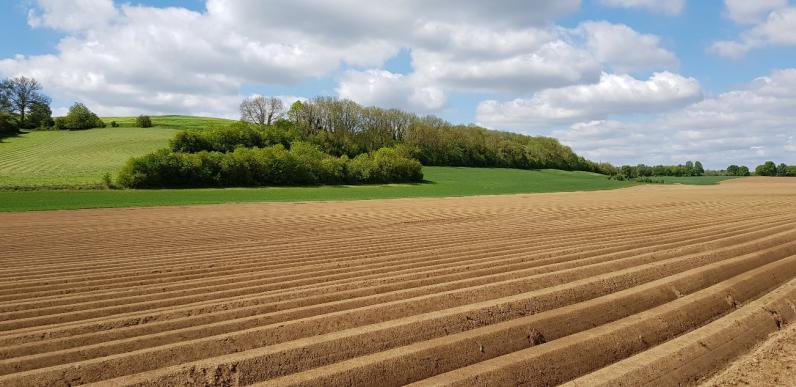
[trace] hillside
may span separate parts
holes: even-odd
[[[2,139],[0,157],[0,189],[32,189],[38,187],[91,187],[100,184],[104,173],[115,174],[130,157],[144,154],[165,146],[178,131],[184,129],[198,129],[221,125],[227,125],[234,121],[216,118],[171,115],[152,117],[154,126],[150,128],[133,128],[135,117],[103,117],[106,124],[115,121],[121,125],[117,128],[110,127],[78,131],[35,131]]]

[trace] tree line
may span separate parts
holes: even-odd
[[[22,76],[0,80],[0,134],[15,134],[23,130],[75,130],[102,127],[107,126],[98,116],[81,103],[75,103],[70,107],[66,116],[53,118],[51,107],[51,98],[42,92],[42,85],[35,79]]]
[[[796,177],[796,165],[787,165],[783,163],[777,164],[772,161],[767,161],[763,164],[759,165],[755,168],[755,174],[759,176],[768,176],[791,177]]]
[[[353,101],[331,97],[316,97],[309,100],[295,102],[287,109],[278,98],[261,96],[245,99],[241,104],[241,119],[260,126],[275,126],[294,134],[300,139],[317,145],[323,150],[333,155],[354,157],[359,154],[372,152],[378,148],[404,145],[411,156],[419,160],[424,165],[439,166],[488,167],[531,169],[551,168],[566,170],[578,170],[610,174],[615,173],[615,168],[607,163],[596,163],[577,155],[568,147],[561,144],[554,138],[528,135],[491,130],[473,125],[455,125],[434,116],[421,116],[400,110],[361,106]]]
[[[700,161],[688,161],[684,164],[674,165],[662,165],[648,166],[644,164],[639,164],[634,166],[628,165],[624,165],[619,168],[617,173],[621,178],[630,179],[658,176],[674,176],[678,177],[687,176],[703,176],[706,172]]]

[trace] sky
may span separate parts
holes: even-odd
[[[100,115],[189,114],[237,118],[239,101],[250,95],[278,96],[288,102],[315,96],[337,96],[364,104],[435,115],[455,123],[474,123],[488,128],[555,137],[589,159],[620,164],[675,164],[698,159],[708,168],[721,169],[730,164],[757,165],[766,160],[796,164],[796,0],[477,0],[335,0],[158,0],[136,1],[88,0],[0,0],[0,77],[24,75],[37,78],[53,101],[54,114],[63,114],[72,103],[82,102]]]

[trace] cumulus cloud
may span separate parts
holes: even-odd
[[[113,3],[109,0],[77,0],[68,4],[53,0],[38,0],[28,16],[32,27],[57,29],[65,35],[54,54],[12,57],[0,60],[0,76],[31,75],[39,79],[58,104],[65,105],[77,100],[93,104],[101,114],[125,112],[211,113],[217,115],[234,115],[243,85],[296,85],[309,79],[338,78],[337,94],[363,102],[436,112],[446,103],[446,95],[453,92],[479,92],[516,97],[544,89],[598,83],[602,70],[625,71],[671,68],[678,62],[670,52],[659,47],[658,37],[636,33],[627,26],[604,23],[583,24],[578,31],[553,25],[551,20],[579,9],[580,1],[511,0],[494,3],[479,1],[434,1],[406,0],[384,3],[349,0],[322,2],[311,0],[278,0],[266,2],[251,0],[207,0],[205,11],[197,12],[178,7],[162,8]],[[403,48],[411,54],[412,74],[396,74],[384,71],[382,65]]]
[[[790,46],[796,45],[796,7],[784,7],[787,3],[782,4],[765,1],[759,4],[752,2],[758,6],[745,5],[739,6],[733,1],[728,0],[726,4],[730,17],[741,23],[756,23],[753,27],[741,33],[740,37],[736,40],[716,41],[709,47],[709,51],[721,56],[729,58],[739,58],[744,56],[750,51],[757,48],[773,45]],[[768,14],[763,20],[759,21],[760,16]]]
[[[28,14],[28,22],[31,27],[47,27],[60,30],[69,31],[79,31],[103,25],[116,16],[117,12],[112,0],[76,0],[68,2],[57,0],[39,0],[39,10],[31,9]]]
[[[619,114],[629,114],[655,112],[675,108],[697,100],[701,97],[701,89],[698,80],[667,72],[654,73],[648,80],[639,80],[627,75],[620,75],[603,73],[599,83],[591,85],[580,85],[561,88],[544,90],[527,99],[520,98],[505,102],[490,100],[482,102],[477,109],[477,120],[488,127],[522,129],[532,129],[538,127],[546,127],[589,120],[596,120]]]
[[[370,70],[366,71],[347,71],[338,85],[337,92],[340,97],[350,99],[363,105],[390,108],[410,109],[414,111],[431,112],[441,109],[446,101],[446,96],[440,88],[429,86],[418,77],[392,73],[388,71],[378,70]]]
[[[640,8],[671,15],[679,15],[685,7],[685,0],[601,0],[601,4],[611,7],[632,8]]]
[[[685,161],[698,159],[711,168],[723,168],[730,164],[741,162],[753,167],[767,160],[789,163],[796,163],[796,144],[792,123],[796,121],[796,69],[784,69],[756,79],[743,88],[732,90],[644,120],[602,120],[581,122],[551,132],[565,143],[590,158],[620,163],[681,163]]]
[[[786,7],[788,4],[788,0],[757,0],[753,1],[745,0],[724,0],[727,16],[732,20],[738,23],[747,24],[754,24],[763,21],[768,14],[774,10]]]
[[[629,72],[652,69],[668,69],[677,67],[678,63],[676,56],[672,52],[660,47],[660,39],[654,35],[639,33],[624,24],[614,24],[606,22],[584,22],[576,29],[576,33],[584,36],[588,47],[599,61],[609,65],[615,70],[621,72]]]

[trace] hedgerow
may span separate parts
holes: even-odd
[[[131,158],[121,172],[118,179],[119,185],[130,188],[163,188],[257,186],[278,186],[297,185],[422,182],[423,176],[420,163],[401,154],[398,150],[387,148],[380,149],[372,154],[362,154],[351,160],[347,156],[335,157],[325,153],[316,146],[308,143],[294,142],[289,149],[281,144],[260,148],[247,148],[239,147],[230,152],[208,151],[204,150],[194,153],[176,152],[172,149],[163,149],[141,157]]]

